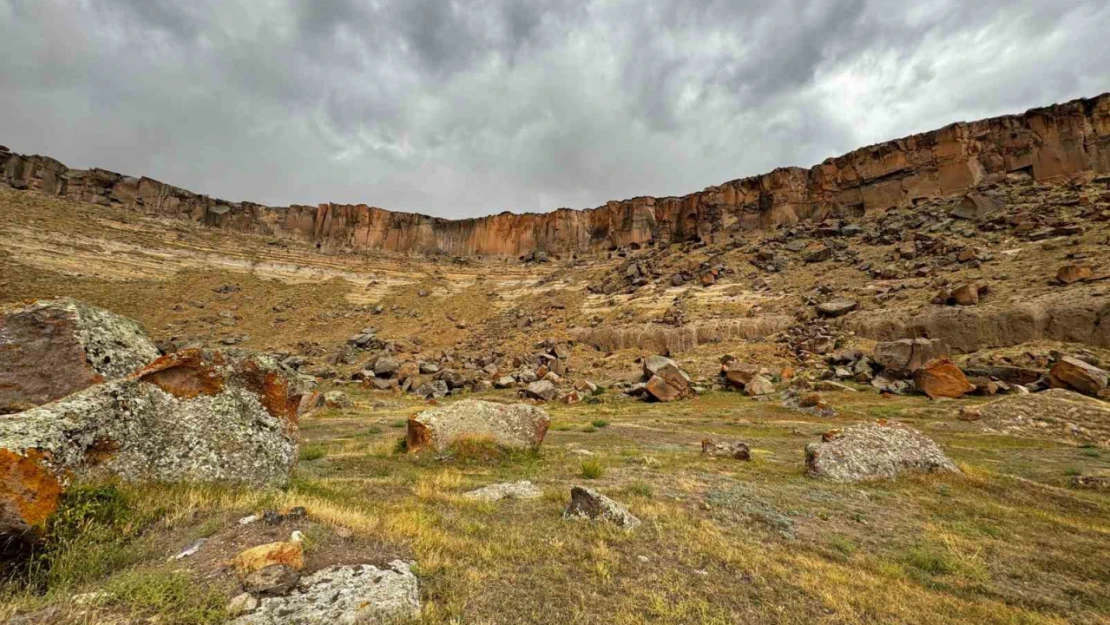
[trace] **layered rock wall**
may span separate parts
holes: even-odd
[[[590,254],[623,247],[696,239],[718,239],[740,230],[767,229],[804,220],[853,215],[912,204],[934,197],[963,193],[990,176],[1023,171],[1040,182],[1062,182],[1080,174],[1110,174],[1110,93],[1013,115],[951,126],[861,149],[810,168],[781,168],[760,176],[736,180],[681,197],[639,197],[585,210],[560,209],[546,214],[503,213],[475,219],[450,220],[359,205],[335,205],[271,207],[246,202],[232,203],[187,191],[149,178],[136,178],[98,169],[74,170],[49,157],[16,155],[0,147],[0,181],[14,187],[101,205],[116,205],[148,215],[191,220],[215,227],[316,243],[323,251],[366,250],[406,253],[465,255],[520,255],[539,250],[552,254]]]

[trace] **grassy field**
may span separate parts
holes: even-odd
[[[267,508],[308,507],[308,569],[344,562],[412,559],[421,581],[424,623],[1110,623],[1110,495],[1067,487],[1069,475],[1110,472],[1110,451],[992,435],[954,418],[957,405],[914,398],[885,399],[870,393],[828,395],[841,416],[824,420],[727,392],[671,404],[645,404],[605,394],[601,405],[548,406],[554,424],[540,453],[506,453],[478,446],[442,457],[406,455],[399,447],[405,420],[422,405],[395,395],[353,392],[355,408],[322,412],[303,421],[302,460],[289,489],[274,492],[184,485],[140,488],[93,484],[75,491],[53,531],[59,540],[19,579],[33,586],[8,584],[1,614],[16,623],[220,623],[227,598],[238,592],[224,562],[240,548],[285,537],[292,527],[240,527],[234,519]],[[866,485],[839,485],[813,480],[803,475],[803,447],[828,429],[876,418],[896,418],[936,438],[963,469],[963,476],[926,476]],[[628,505],[645,523],[632,534],[606,525],[562,520],[561,514],[574,484],[586,484]],[[530,479],[546,493],[540,500],[479,503],[461,498],[462,493],[494,482]],[[742,438],[753,446],[752,462],[707,458],[698,453],[702,437]],[[166,561],[199,536],[209,538],[196,557]]]

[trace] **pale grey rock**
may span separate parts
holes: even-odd
[[[254,611],[258,607],[259,603],[258,599],[249,593],[243,592],[231,599],[226,607],[226,611],[230,617],[234,618]]]
[[[525,480],[513,483],[504,483],[494,484],[465,493],[463,496],[468,499],[493,502],[505,499],[532,499],[541,497],[544,492],[529,481]]]
[[[526,449],[536,449],[541,445],[550,423],[550,418],[544,410],[538,407],[522,403],[514,404],[502,404],[479,400],[469,399],[419,413],[408,421],[407,441],[409,450],[415,451],[428,447],[438,451],[444,451],[453,443],[461,439],[480,439],[489,440],[503,447]]]
[[[768,379],[761,375],[755,375],[744,387],[745,393],[750,396],[763,396],[772,394],[775,390],[774,384]]]
[[[539,380],[528,385],[524,391],[524,393],[527,397],[544,401],[549,401],[554,400],[558,392],[554,383],[546,379]]]
[[[418,617],[420,608],[418,580],[410,569],[410,564],[395,559],[384,570],[371,565],[332,566],[302,578],[296,589],[286,596],[263,598],[255,611],[233,621],[231,625],[382,625]]]
[[[808,476],[840,482],[855,482],[885,479],[893,479],[906,472],[960,472],[956,466],[934,441],[913,429],[898,425],[861,424],[848,427],[825,442],[808,444],[804,450]]]

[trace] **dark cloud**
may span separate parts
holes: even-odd
[[[0,0],[0,142],[18,151],[50,154],[74,166],[99,166],[158,178],[210,195],[272,203],[358,202],[448,216],[592,206],[637,194],[679,194],[784,165],[808,165],[855,147],[946,124],[1098,93],[1110,88],[1110,6],[1103,0],[937,0],[909,3],[902,0],[590,0],[273,0],[249,2],[211,0]]]

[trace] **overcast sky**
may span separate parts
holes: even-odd
[[[98,167],[155,178],[212,196],[273,204],[351,202],[449,217],[587,207],[638,195],[679,195],[783,165],[811,165],[854,148],[959,121],[997,115],[1110,90],[1110,3],[1105,0],[474,0],[0,0],[0,143],[18,152],[48,154],[73,167]]]

